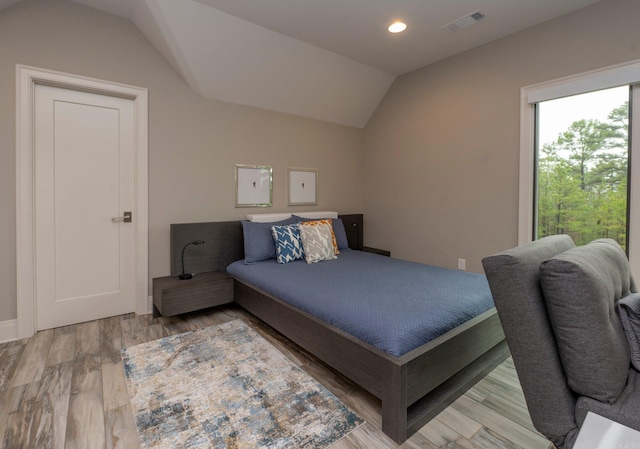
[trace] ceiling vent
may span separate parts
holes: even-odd
[[[458,31],[468,27],[486,19],[486,15],[481,11],[479,10],[462,17],[442,27],[443,28],[452,31]]]

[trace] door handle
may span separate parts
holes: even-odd
[[[121,217],[113,217],[112,220],[114,222],[123,222],[128,223],[132,222],[132,212],[131,212],[128,211],[123,213],[125,214]]]

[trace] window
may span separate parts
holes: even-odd
[[[628,126],[630,85],[538,102],[535,120],[536,150],[534,214],[533,239],[556,234],[569,234],[579,246],[598,238],[611,238],[617,241],[623,248],[627,248],[628,184]]]
[[[524,244],[535,238],[558,233],[569,233],[579,245],[600,237],[614,238],[627,249],[632,271],[636,277],[640,277],[640,108],[640,64],[640,60],[532,86],[521,88],[521,122],[518,244]],[[567,105],[582,100],[591,106],[578,108],[581,114],[571,116]],[[607,97],[606,101],[596,101],[598,96]],[[601,106],[591,108],[597,103]]]

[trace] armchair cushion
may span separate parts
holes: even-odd
[[[640,371],[640,294],[636,293],[632,293],[619,301],[616,306],[630,348],[631,358],[631,363],[637,371]]]
[[[617,243],[610,239],[599,239],[587,245],[570,249],[542,263],[540,269],[540,280],[550,318],[551,325],[557,341],[559,354],[570,388],[577,393],[607,403],[612,403],[619,397],[626,385],[630,363],[630,353],[624,331],[615,310],[615,301],[630,294],[630,270],[626,255]]]
[[[590,411],[636,430],[640,431],[640,390],[640,374],[635,369],[631,368],[628,372],[628,377],[626,385],[618,399],[613,404],[604,403],[585,396],[579,397],[576,404],[576,409],[575,414],[576,420],[581,426],[584,421],[588,412]]]

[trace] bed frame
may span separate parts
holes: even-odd
[[[291,340],[381,400],[382,406],[382,431],[399,444],[403,442],[506,358],[509,352],[497,313],[494,308],[400,357],[393,356],[316,318],[245,282],[235,279],[235,302]],[[201,239],[206,241],[205,245],[191,247],[185,262],[192,272],[223,271],[229,263],[244,258],[242,226],[239,221],[178,224],[171,225],[172,275],[181,273],[180,255],[183,246],[188,242]],[[350,248],[362,249],[362,214],[339,215],[344,222]]]

